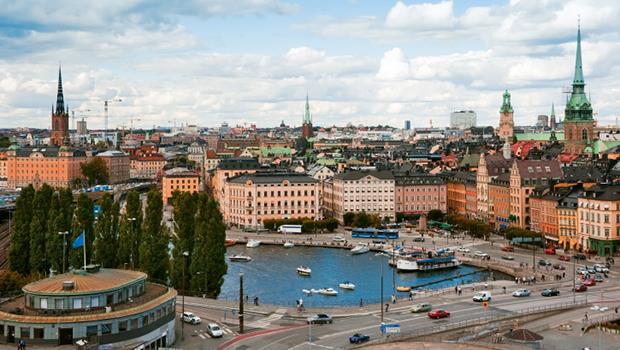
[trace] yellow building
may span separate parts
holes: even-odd
[[[166,171],[162,177],[162,195],[164,204],[168,204],[169,199],[170,199],[175,191],[194,193],[199,191],[200,185],[200,177],[198,173],[189,170],[185,168],[174,168]]]

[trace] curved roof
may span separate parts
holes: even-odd
[[[142,280],[146,279],[147,275],[142,272],[129,270],[109,269],[101,269],[97,272],[93,273],[67,273],[40,280],[29,284],[22,288],[25,293],[35,294],[52,295],[56,294],[63,295],[86,294],[95,294],[106,291],[118,289],[125,285]],[[72,290],[63,290],[63,283],[68,281],[73,281],[75,286]]]

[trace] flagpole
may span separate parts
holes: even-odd
[[[83,241],[84,255],[83,259],[84,263],[84,265],[83,269],[86,270],[86,238],[85,231],[83,231]]]

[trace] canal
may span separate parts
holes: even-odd
[[[298,298],[303,298],[305,306],[312,307],[345,306],[358,305],[361,298],[366,303],[380,303],[381,266],[383,265],[384,277],[384,298],[388,299],[393,292],[393,277],[395,286],[403,285],[412,286],[439,280],[449,277],[455,277],[455,279],[425,286],[428,290],[453,286],[457,283],[468,283],[486,280],[490,277],[488,272],[475,267],[463,265],[457,268],[431,272],[393,273],[393,269],[388,264],[388,258],[384,256],[376,256],[374,252],[353,256],[348,249],[342,249],[311,247],[300,247],[286,248],[274,245],[262,245],[257,248],[247,248],[243,245],[228,247],[228,255],[241,254],[251,256],[252,262],[228,262],[228,270],[219,299],[238,300],[239,273],[244,272],[244,293],[252,300],[256,295],[261,303],[292,306]],[[308,295],[301,291],[329,287],[338,291],[338,296]],[[297,275],[296,268],[300,265],[309,266],[312,270],[311,276],[305,277]],[[356,289],[351,291],[338,288],[339,282],[350,281],[356,285]],[[494,271],[492,276],[498,279],[511,279],[510,276]],[[396,293],[401,297],[406,297],[408,293]],[[476,271],[480,273],[469,274]]]

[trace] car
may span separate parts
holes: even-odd
[[[442,309],[438,309],[433,311],[428,312],[428,317],[432,319],[436,319],[445,318],[450,316],[450,313],[447,311]]]
[[[373,240],[372,243],[375,244],[385,245],[387,243],[383,240]]]
[[[469,253],[470,251],[470,249],[468,248],[462,247],[457,248],[457,251],[460,252],[465,253]]]
[[[604,282],[604,278],[603,275],[599,274],[596,274],[594,277],[595,281],[599,283],[602,282]]]
[[[550,266],[552,265],[551,261],[544,259],[540,259],[542,260],[539,260],[538,264],[541,266]]]
[[[554,269],[561,270],[565,270],[566,268],[563,264],[557,263],[556,262],[553,266]]]
[[[514,257],[511,255],[503,255],[501,258],[505,260],[514,260]]]
[[[424,242],[425,240],[425,238],[421,236],[417,236],[419,237],[414,237],[413,240],[415,242]]]
[[[415,304],[411,309],[411,311],[412,313],[427,312],[432,310],[432,307],[430,303],[417,303],[419,304]]]
[[[585,279],[581,282],[586,286],[594,286],[596,285],[596,281],[592,278],[587,278],[589,279]]]
[[[566,255],[560,255],[558,259],[562,261],[570,261],[570,256]]]
[[[586,285],[582,284],[577,284],[574,289],[575,292],[583,292],[587,291],[588,287]]]
[[[552,296],[556,296],[560,295],[560,291],[558,289],[554,288],[545,288],[541,293],[542,296],[548,297]]]
[[[332,324],[333,320],[331,316],[326,314],[317,314],[315,315],[307,318],[307,324]]]
[[[256,228],[248,226],[244,226],[246,227],[243,227],[242,231],[245,232],[255,232],[256,230]]]
[[[181,318],[183,322],[195,325],[201,323],[201,318],[191,312],[184,312],[181,317]]]
[[[514,247],[509,245],[505,245],[501,247],[501,250],[505,252],[514,252]]]
[[[478,302],[491,301],[491,299],[492,297],[490,292],[486,291],[482,291],[477,293],[473,296],[473,301]]]
[[[587,258],[585,254],[581,253],[577,253],[573,255],[573,258],[577,260],[586,260],[586,258]]]
[[[528,289],[517,289],[519,290],[515,290],[512,294],[512,296],[517,297],[526,297],[531,295],[531,291]]]
[[[555,255],[556,253],[556,252],[555,248],[551,247],[544,249],[544,253],[548,255]]]
[[[475,251],[474,254],[475,257],[484,258],[488,256],[488,254],[481,251]]]
[[[359,333],[355,333],[355,334],[349,337],[349,342],[352,344],[359,344],[370,340],[370,336],[365,334]]]
[[[207,326],[206,332],[212,337],[215,338],[223,337],[224,333],[220,327],[220,326],[215,323],[209,323]]]
[[[596,273],[597,272],[604,273],[608,273],[609,271],[609,267],[608,269],[605,265],[599,264],[594,264],[593,267]]]

